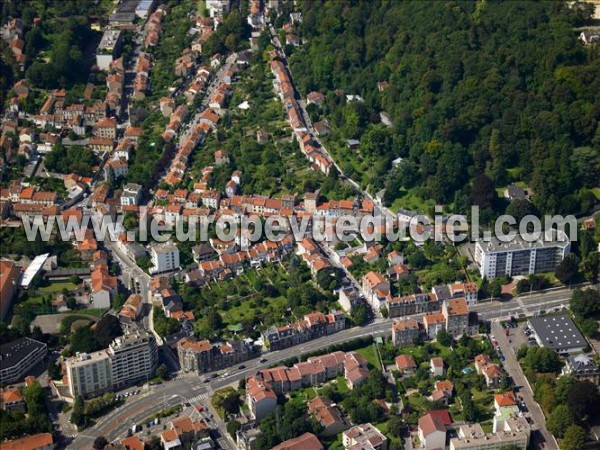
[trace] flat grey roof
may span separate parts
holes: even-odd
[[[570,243],[567,237],[564,233],[560,233],[560,238],[561,240],[557,239],[557,235],[559,235],[555,230],[548,230],[540,236],[538,240],[530,242],[523,239],[523,237],[518,233],[512,241],[506,242],[500,241],[497,237],[492,236],[489,242],[477,241],[484,251],[489,253],[522,250],[556,247],[564,248],[570,244]]]
[[[585,347],[588,345],[587,342],[571,318],[566,314],[545,316],[529,318],[529,324],[541,342],[543,346],[556,350],[567,350]]]
[[[21,362],[25,357],[37,350],[45,348],[46,344],[40,342],[25,336],[24,338],[19,338],[13,341],[0,345],[0,359],[2,368],[9,368],[14,366]]]

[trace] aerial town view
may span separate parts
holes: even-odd
[[[600,450],[600,0],[1,0],[0,33],[0,450],[101,449],[126,450]]]

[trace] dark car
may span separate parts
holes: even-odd
[[[240,370],[242,370],[246,368],[246,366],[245,365],[241,365],[237,368]]]
[[[264,358],[259,361],[260,363],[264,363],[268,361],[266,358]]]

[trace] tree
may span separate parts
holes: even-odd
[[[543,373],[558,373],[562,366],[562,364],[558,355],[554,350],[544,347],[526,347],[525,354],[522,360],[523,367],[528,370]]]
[[[57,364],[55,359],[50,358],[48,364],[48,376],[53,380],[60,380],[62,377],[61,365]]]
[[[555,274],[558,280],[565,285],[569,284],[576,276],[578,273],[578,267],[579,261],[576,255],[572,253],[570,253],[562,260],[556,269]]]
[[[600,293],[594,289],[575,289],[573,292],[569,305],[571,310],[576,316],[580,316],[584,318],[594,316],[600,313]]]
[[[103,436],[97,436],[93,443],[93,447],[92,448],[96,450],[101,450],[108,446],[109,444],[108,440]]]
[[[329,291],[335,290],[341,286],[343,274],[342,270],[339,268],[333,267],[323,269],[318,272],[316,277],[317,283],[322,289]]]
[[[241,428],[241,424],[239,421],[235,420],[230,420],[232,421],[227,422],[226,428],[228,433],[235,439],[236,435],[236,432]]]
[[[77,396],[75,399],[70,421],[78,427],[82,427],[85,423],[84,408],[84,401],[81,396]]]
[[[573,425],[568,426],[564,433],[564,436],[561,442],[561,448],[565,450],[577,450],[582,449],[584,445],[586,440],[587,434],[585,430],[581,427],[577,425],[573,424]]]
[[[353,308],[351,312],[351,318],[355,325],[359,326],[363,326],[367,323],[369,311],[367,305],[361,302],[360,304]]]
[[[597,284],[600,273],[600,252],[591,252],[586,256],[582,262],[582,268],[583,274],[586,280]]]
[[[163,447],[160,439],[158,436],[154,436],[148,440],[145,444],[144,446],[144,450],[163,450]]]
[[[534,205],[529,200],[525,199],[518,198],[511,201],[508,205],[505,211],[505,214],[514,217],[517,223],[524,217],[528,215],[535,215],[537,212]]]
[[[501,282],[498,278],[494,278],[490,284],[489,287],[489,293],[491,297],[496,298],[500,298],[502,293],[502,286]]]
[[[588,417],[594,416],[600,412],[600,394],[596,386],[592,382],[586,381],[578,381],[573,383],[568,387],[566,395],[566,403],[576,422],[580,424],[585,423]]]
[[[123,335],[123,333],[119,319],[115,316],[111,314],[107,314],[97,323],[95,328],[94,337],[100,348],[107,348],[116,337]]]
[[[492,180],[488,176],[483,173],[476,175],[473,181],[473,185],[470,199],[472,204],[478,206],[482,209],[487,208],[493,208],[497,198],[497,194]]]
[[[461,404],[462,406],[462,410],[464,417],[467,422],[476,422],[478,419],[478,415],[476,406],[473,401],[469,391],[466,389],[460,397]]]
[[[233,414],[239,412],[240,404],[240,399],[238,394],[235,391],[230,394],[221,400],[221,406],[227,413]]]
[[[80,352],[81,353],[89,353],[100,349],[96,340],[94,331],[88,326],[81,326],[74,331],[71,335],[69,339],[71,345],[70,350],[74,353]]]
[[[168,374],[168,370],[167,366],[163,363],[159,365],[156,370],[156,376],[164,380],[166,379]]]
[[[548,430],[553,433],[556,437],[560,438],[564,437],[566,430],[569,426],[573,424],[574,420],[573,416],[568,406],[564,405],[557,405],[548,417],[547,424]]]
[[[454,340],[452,336],[446,331],[445,330],[441,330],[437,333],[436,338],[437,342],[446,347],[450,347],[454,344]]]

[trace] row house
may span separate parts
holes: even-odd
[[[119,313],[119,318],[122,322],[127,323],[131,323],[137,321],[141,314],[143,309],[143,300],[141,296],[137,294],[131,294],[128,298],[121,309]]]
[[[5,206],[8,210],[9,214],[20,219],[27,217],[31,219],[37,216],[42,217],[43,221],[47,221],[49,217],[59,215],[60,213],[60,207],[57,205],[46,206],[38,204],[23,203],[19,202],[11,205]]]
[[[105,138],[116,139],[117,127],[117,122],[115,118],[104,118],[95,123],[93,130],[93,134],[98,137]]]
[[[128,161],[123,158],[119,158],[111,157],[105,165],[104,170],[106,179],[112,179],[126,176],[128,172]]]
[[[212,344],[208,340],[196,341],[189,338],[184,338],[177,343],[177,350],[180,363],[183,370],[187,372],[196,372],[200,374],[217,370],[244,362],[254,355],[254,351],[246,342],[238,341],[232,341]]]
[[[100,308],[110,308],[113,296],[116,294],[118,282],[116,277],[109,275],[108,271],[108,267],[104,265],[100,265],[93,270],[91,274],[91,299],[92,307],[97,309]]]
[[[87,147],[88,147],[94,152],[98,154],[102,152],[111,153],[113,149],[115,140],[113,138],[105,137],[99,137],[95,136],[89,139]]]
[[[284,395],[302,388],[321,384],[340,375],[344,375],[350,387],[359,385],[368,376],[367,361],[361,356],[354,352],[346,353],[340,351],[310,358],[305,362],[296,363],[293,367],[282,366],[258,371],[254,376],[248,378],[246,383],[247,389],[246,399],[250,410],[251,419],[259,420],[274,411],[277,403],[277,395]]]
[[[442,313],[445,318],[445,328],[448,333],[455,337],[458,337],[467,332],[467,330],[469,323],[469,309],[465,298],[453,298],[443,302],[442,307]]]
[[[477,302],[478,291],[477,284],[473,282],[458,282],[450,284],[434,286],[431,293],[435,294],[439,302],[454,298],[464,298],[467,302],[468,306],[474,306]]]
[[[439,304],[435,298],[435,297],[428,294],[412,294],[412,295],[390,298],[387,303],[388,313],[389,311],[389,317],[401,317],[410,315],[427,313],[439,309]]]
[[[399,347],[410,346],[417,342],[421,333],[421,329],[416,319],[412,318],[403,318],[405,319],[395,320],[392,324],[392,341],[394,345]]]
[[[272,351],[284,349],[320,337],[333,334],[343,330],[345,327],[345,317],[343,313],[339,311],[333,311],[328,314],[316,312],[305,315],[303,319],[297,322],[278,327],[272,327],[264,331],[262,334],[264,345]]]
[[[19,199],[21,203],[48,206],[54,205],[56,203],[58,198],[56,192],[44,191],[38,191],[30,186],[25,188],[21,191],[19,195]]]
[[[148,82],[149,76],[152,66],[152,57],[150,54],[141,52],[139,56],[135,67],[136,75],[134,81],[134,91],[132,96],[134,100],[144,100],[146,92],[148,88]]]
[[[194,442],[198,438],[209,432],[209,426],[201,419],[194,420],[189,416],[184,416],[175,419],[168,423],[166,430],[161,433],[160,440],[163,448],[171,450],[182,448],[183,445],[189,445],[190,442]],[[126,450],[134,450],[132,448],[125,446]]]
[[[162,25],[166,12],[163,8],[159,8],[150,16],[147,23],[147,27],[145,39],[144,44],[147,47],[154,47],[158,44],[162,30]]]
[[[390,282],[381,274],[371,271],[364,275],[362,281],[362,290],[365,298],[375,309],[382,309],[386,306],[387,302],[390,297]]]

